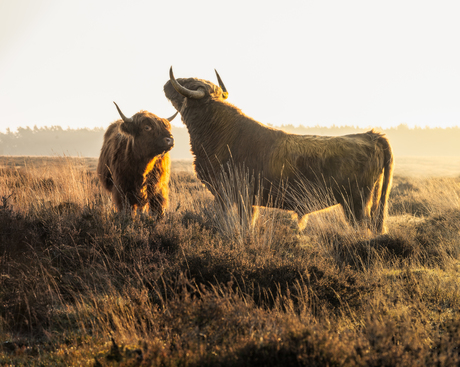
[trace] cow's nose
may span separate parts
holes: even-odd
[[[164,140],[166,144],[166,145],[170,146],[174,146],[174,139],[171,137],[167,137],[165,138],[164,139]]]

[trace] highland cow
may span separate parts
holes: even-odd
[[[174,146],[174,140],[171,134],[171,127],[170,122],[178,113],[167,119],[161,118],[147,111],[140,111],[128,119],[115,104],[121,118],[110,125],[105,134],[97,169],[98,176],[104,188],[111,193],[116,207],[119,211],[129,208],[136,210],[149,211],[154,215],[162,217],[168,204],[170,168],[170,159],[168,151]]]
[[[226,101],[228,93],[216,70],[219,87],[208,81],[194,78],[175,80],[171,66],[169,80],[164,87],[165,95],[180,114],[189,132],[195,168],[198,177],[210,190],[219,201],[222,196],[223,178],[231,176],[220,174],[236,168],[241,169],[253,176],[254,187],[250,188],[252,199],[251,205],[266,206],[296,211],[300,221],[308,213],[338,204],[343,207],[347,220],[351,223],[374,230],[380,233],[384,231],[384,225],[394,166],[392,150],[388,140],[384,135],[373,130],[364,133],[333,137],[326,136],[290,134],[267,126],[247,116],[240,110]],[[332,200],[322,200],[321,195],[329,196]]]

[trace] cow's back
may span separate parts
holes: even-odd
[[[380,135],[376,133],[369,133],[335,136],[300,135],[292,134],[286,134],[284,138],[279,140],[277,145],[273,150],[270,159],[270,176],[274,177],[278,176],[283,172],[283,176],[291,176],[299,174],[309,179],[320,176],[325,176],[334,177],[335,180],[348,179],[353,172],[357,173],[365,166],[372,165],[369,159],[378,159],[380,154],[376,148],[377,145],[376,140]]]

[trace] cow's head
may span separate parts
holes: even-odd
[[[147,111],[141,111],[129,118],[126,117],[119,108],[117,104],[114,102],[117,109],[123,122],[120,123],[119,128],[120,133],[134,140],[134,149],[145,156],[152,157],[168,151],[174,146],[174,140],[171,131],[171,126],[170,122],[174,119],[177,114],[177,112],[169,118],[161,118]]]
[[[170,80],[165,84],[164,89],[165,95],[171,102],[177,111],[181,111],[185,99],[188,99],[192,101],[203,101],[209,99],[219,100],[219,99],[223,100],[228,97],[228,93],[217,71],[215,70],[219,85],[217,86],[210,82],[205,80],[194,78],[180,78],[176,80],[173,74],[172,67],[170,69]]]

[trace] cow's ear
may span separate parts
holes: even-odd
[[[133,138],[136,134],[135,124],[128,122],[123,122],[119,125],[119,129],[120,133],[121,133],[128,136],[133,136]]]

